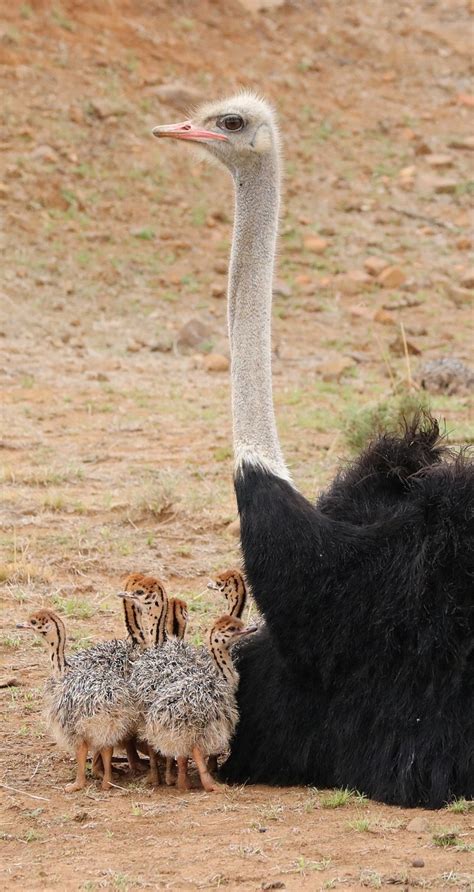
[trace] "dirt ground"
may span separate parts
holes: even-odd
[[[144,781],[117,774],[117,789],[102,795],[94,782],[74,797],[62,792],[74,766],[54,748],[41,721],[41,686],[48,669],[42,645],[16,632],[14,625],[36,606],[51,605],[64,616],[73,649],[122,631],[115,595],[123,573],[137,569],[157,574],[191,606],[191,641],[222,608],[204,587],[209,575],[239,562],[233,495],[225,307],[226,266],[232,222],[232,193],[225,173],[202,164],[188,147],[158,144],[149,136],[152,125],[182,119],[188,103],[249,86],[267,95],[278,107],[285,150],[285,194],[274,310],[274,384],[280,435],[299,487],[313,498],[358,443],[370,406],[396,407],[400,394],[420,400],[421,363],[450,355],[466,362],[472,349],[472,266],[468,211],[474,186],[470,64],[473,6],[467,2],[292,2],[258,13],[237,2],[123,2],[0,2],[0,251],[0,372],[2,387],[0,546],[2,682],[17,682],[1,689],[3,889],[314,889],[387,885],[472,888],[472,813],[466,804],[432,813],[385,807],[359,796],[307,789],[234,788],[215,795],[148,789]],[[454,446],[473,441],[468,389],[428,395]]]

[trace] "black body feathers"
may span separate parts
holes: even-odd
[[[267,625],[238,649],[240,722],[223,773],[227,780],[351,787],[387,803],[438,808],[454,796],[474,797],[474,656],[473,537],[474,469],[465,456],[450,459],[439,442],[437,423],[429,420],[407,427],[403,436],[382,436],[347,470],[340,474],[314,507],[285,481],[261,470],[248,467],[235,480],[240,517],[245,571]]]

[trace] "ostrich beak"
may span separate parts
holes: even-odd
[[[197,142],[209,140],[215,140],[228,141],[228,137],[222,134],[197,128],[193,125],[191,119],[183,122],[175,124],[157,126],[152,130],[152,134],[157,138],[161,138],[165,137],[188,140]]]
[[[116,593],[116,596],[122,599],[128,598],[134,600],[135,598],[134,593],[132,592],[123,591],[121,592]]]
[[[209,580],[209,581],[207,584],[207,588],[214,591],[218,591],[219,590],[216,582]]]
[[[25,622],[23,623],[17,623],[16,626],[17,629],[27,630],[31,630],[32,628],[31,624],[29,622]]]
[[[255,625],[245,627],[245,628],[240,631],[235,633],[235,635],[241,636],[253,633],[257,631],[258,631],[258,625],[254,624]]]

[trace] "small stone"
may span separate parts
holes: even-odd
[[[329,382],[333,381],[338,382],[340,379],[349,368],[353,367],[354,363],[351,358],[342,356],[326,362],[319,366],[319,371],[324,381]]]
[[[126,349],[128,353],[136,353],[140,351],[141,347],[142,346],[135,341],[128,343]]]
[[[90,816],[90,814],[85,811],[80,811],[74,815],[73,820],[78,823],[83,823],[88,820],[89,820]]]
[[[430,828],[428,820],[425,818],[420,816],[414,818],[407,824],[406,829],[407,831],[417,833],[428,832]]]
[[[173,340],[171,335],[163,334],[159,337],[150,346],[150,351],[153,352],[163,352],[161,353],[171,352],[173,345]]]
[[[280,890],[286,888],[285,883],[281,881],[268,881],[264,882],[263,881],[261,886],[262,890]]]
[[[438,154],[430,154],[426,159],[426,163],[432,167],[436,169],[443,169],[447,168],[452,167],[454,163],[452,156],[448,155]]]
[[[8,185],[4,183],[0,183],[0,200],[8,197],[10,190],[9,186]]]
[[[230,366],[229,360],[226,356],[219,354],[211,354],[204,356],[203,366],[206,371],[211,372],[224,372],[228,370]]]
[[[193,318],[183,325],[179,332],[177,340],[178,347],[183,348],[198,348],[202,349],[210,340],[212,333],[210,327],[199,319]]]
[[[422,138],[418,138],[415,147],[414,152],[415,150],[415,155],[419,156],[423,156],[431,154],[431,148],[427,142]]]
[[[369,256],[364,262],[364,268],[370,275],[375,277],[380,275],[389,265],[389,262],[380,257],[374,256]]]
[[[188,111],[189,107],[200,103],[203,98],[202,93],[189,86],[177,81],[168,84],[164,84],[159,86],[153,91],[153,95],[157,97],[160,101],[177,109],[186,112]]]
[[[319,255],[323,254],[327,250],[329,243],[327,239],[322,238],[318,236],[312,235],[304,238],[303,242],[304,248],[314,253]]]
[[[461,286],[465,288],[470,289],[474,288],[474,267],[466,271],[463,275],[460,281]]]
[[[278,279],[274,282],[273,287],[273,295],[287,298],[291,296],[291,288],[283,281]]]
[[[227,525],[227,532],[231,535],[236,537],[236,538],[240,537],[240,521],[238,518]]]
[[[470,238],[466,237],[461,237],[463,238],[458,239],[456,243],[456,246],[458,250],[470,250],[473,244],[472,240]]]
[[[7,676],[0,676],[0,688],[5,688],[9,687],[18,686],[20,683],[19,679],[13,675]]]
[[[444,357],[439,359],[429,360],[421,365],[417,374],[417,379],[423,389],[429,392],[451,395],[458,394],[469,394],[474,388],[474,372],[460,360],[454,357]]]
[[[373,317],[375,321],[381,324],[388,325],[396,325],[397,323],[392,314],[380,307],[376,312]]]
[[[449,143],[449,148],[461,150],[467,150],[474,151],[474,136],[462,138],[456,138]]]
[[[422,868],[426,865],[422,857],[417,857],[412,860],[411,865],[412,867],[417,868]]]
[[[458,182],[454,180],[444,179],[439,179],[433,182],[433,186],[435,194],[455,194],[458,186]]]
[[[474,95],[470,94],[460,93],[456,98],[457,104],[465,107],[474,108]]]
[[[226,274],[228,269],[228,263],[225,259],[221,259],[214,262],[214,271],[217,273],[222,274]]]
[[[466,304],[470,305],[473,299],[471,290],[448,284],[446,290],[448,296],[456,306],[462,306]]]
[[[421,355],[421,351],[419,347],[412,341],[406,339],[406,347],[403,339],[400,334],[390,343],[390,348],[392,352],[396,355],[400,356],[404,356],[406,351],[410,355]]]
[[[48,145],[39,145],[33,150],[31,154],[34,159],[42,161],[48,163],[56,163],[58,160],[58,155],[54,148]]]
[[[127,109],[120,103],[104,98],[98,98],[89,101],[89,111],[96,117],[101,120],[104,120],[111,117],[117,117],[127,115]]]
[[[210,290],[211,296],[218,299],[223,299],[226,295],[226,289],[223,284],[217,283],[211,283]]]
[[[384,288],[397,288],[404,284],[406,280],[406,276],[402,269],[396,266],[389,266],[380,273],[377,277],[377,282]]]

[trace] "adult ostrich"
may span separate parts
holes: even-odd
[[[383,802],[437,808],[454,796],[474,795],[473,735],[474,725],[474,632],[472,586],[473,469],[464,458],[451,459],[438,443],[438,426],[430,418],[415,423],[400,436],[381,436],[349,469],[341,473],[315,507],[295,489],[281,453],[274,416],[271,377],[271,318],[272,282],[279,207],[280,155],[278,128],[270,105],[249,93],[202,106],[190,121],[154,128],[154,135],[199,143],[230,170],[235,184],[236,208],[228,293],[228,318],[231,349],[232,399],[235,479],[245,571],[266,623],[240,650],[239,724],[222,774],[227,781],[349,786]]]

